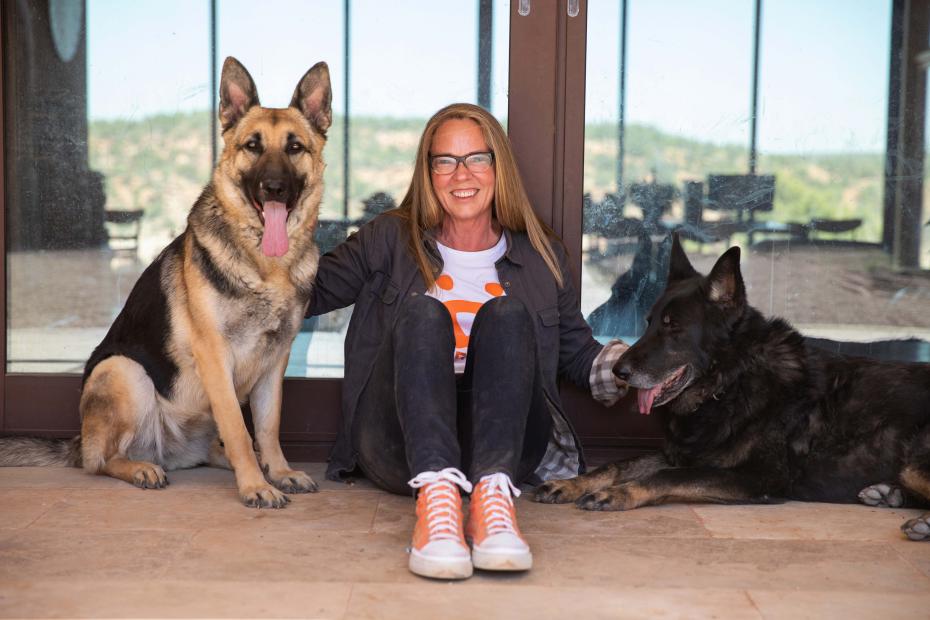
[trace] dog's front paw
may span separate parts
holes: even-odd
[[[272,484],[280,490],[289,493],[302,493],[317,492],[319,488],[316,482],[305,472],[294,470],[285,470],[279,473],[269,473],[268,477]]]
[[[535,501],[542,503],[558,504],[563,503],[569,503],[574,501],[584,494],[584,490],[578,481],[578,478],[564,480],[555,480],[546,482],[538,487],[534,495]]]
[[[137,487],[144,489],[162,489],[168,486],[169,482],[163,468],[156,464],[144,462],[137,462],[135,470],[132,475],[132,483]]]
[[[919,541],[930,540],[930,511],[918,517],[909,520],[902,525],[901,529],[910,540]]]
[[[904,496],[901,488],[892,484],[880,483],[869,486],[863,489],[858,495],[859,500],[866,505],[877,507],[901,507],[904,503]]]
[[[611,487],[604,490],[586,494],[579,498],[575,502],[577,507],[584,510],[597,511],[622,511],[634,509],[640,504],[636,499],[632,489],[629,484]]]
[[[239,489],[240,498],[245,505],[249,507],[260,508],[283,508],[291,500],[282,492],[270,485],[265,484],[242,488]]]

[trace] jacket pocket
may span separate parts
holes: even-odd
[[[543,326],[548,327],[553,327],[559,325],[560,314],[557,307],[550,308],[538,311],[539,318]]]
[[[386,305],[392,304],[397,299],[399,292],[399,288],[384,272],[378,271],[371,275],[371,293],[379,298]]]

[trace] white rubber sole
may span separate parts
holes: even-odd
[[[488,551],[474,548],[472,552],[472,563],[475,568],[484,570],[499,571],[526,571],[532,568],[533,560],[531,551],[502,550]]]
[[[443,558],[429,557],[421,554],[415,549],[411,549],[408,564],[409,570],[415,574],[425,577],[440,579],[465,579],[471,577],[473,573],[472,559],[468,557],[462,558]]]

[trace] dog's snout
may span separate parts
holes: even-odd
[[[274,200],[281,201],[285,198],[286,190],[285,183],[279,179],[267,179],[260,182],[259,187],[267,200]]]
[[[632,371],[630,367],[623,362],[618,362],[613,368],[613,372],[616,377],[622,381],[629,382],[632,375]]]

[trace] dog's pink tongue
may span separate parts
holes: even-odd
[[[265,255],[271,257],[281,257],[287,252],[289,245],[286,229],[287,210],[285,203],[269,201],[264,203],[263,213],[264,219],[264,231],[262,239],[262,250]]]
[[[641,414],[648,415],[650,414],[653,403],[656,396],[660,390],[659,385],[650,389],[638,389],[637,393],[638,399],[639,410]]]

